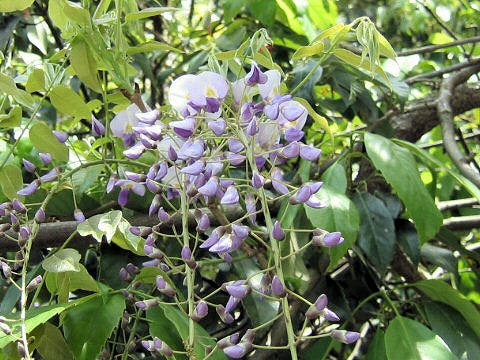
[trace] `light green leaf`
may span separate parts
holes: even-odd
[[[15,128],[16,127],[20,126],[22,117],[22,110],[20,106],[14,106],[9,112],[8,114],[1,114],[0,117],[0,128],[7,129]]]
[[[96,359],[106,341],[111,335],[113,330],[118,323],[122,315],[125,308],[125,298],[119,294],[106,297],[95,297],[67,311],[63,320],[63,325],[65,337],[74,355],[76,360],[87,360]]]
[[[379,46],[380,54],[385,56],[393,60],[395,60],[397,55],[396,54],[394,50],[391,46],[387,39],[377,30],[375,30],[377,34]]]
[[[360,247],[365,253],[369,259],[381,273],[385,272],[387,267],[393,259],[396,241],[394,221],[389,211],[381,200],[367,192],[355,193],[353,200],[358,210],[360,218],[360,227],[357,242]]]
[[[409,215],[414,221],[422,243],[426,242],[434,236],[442,224],[442,216],[420,178],[415,161],[412,154],[407,150],[397,145],[390,140],[375,134],[365,133],[365,144],[367,152],[376,168],[380,170],[387,181],[394,189],[405,205]]]
[[[31,6],[35,0],[0,0],[0,12],[9,12],[20,11],[25,9]]]
[[[98,229],[104,233],[106,237],[107,242],[110,242],[116,231],[119,224],[122,219],[122,212],[119,210],[115,210],[102,215],[99,221],[98,225]]]
[[[434,333],[429,329],[420,323],[405,317],[397,316],[390,324],[385,335],[385,341],[388,360],[444,360],[453,360],[457,359],[450,351],[441,338]]]
[[[474,305],[459,292],[441,280],[433,280],[423,280],[414,284],[413,285],[424,293],[433,300],[441,302],[450,306],[460,312],[470,326],[480,338],[480,313]]]
[[[478,201],[480,201],[480,189],[473,184],[472,182],[456,171],[445,165],[445,163],[433,156],[427,151],[422,149],[418,146],[416,144],[396,139],[394,141],[400,145],[408,149],[420,158],[424,162],[428,164],[432,164],[441,169],[449,174],[462,186],[473,196],[477,198]]]
[[[128,47],[126,51],[128,55],[133,55],[139,53],[145,53],[157,51],[165,51],[178,53],[182,53],[183,51],[170,45],[166,44],[156,41],[148,41],[150,42],[143,43],[137,46],[132,47]]]
[[[12,96],[17,102],[29,108],[33,107],[34,100],[32,96],[25,91],[17,88],[16,84],[12,78],[0,72],[0,93]]]
[[[104,231],[100,230],[98,226],[101,218],[104,214],[100,214],[89,218],[82,222],[77,225],[77,229],[78,233],[82,236],[87,236],[91,235],[94,238],[100,243],[101,242],[104,235]]]
[[[39,122],[32,126],[29,132],[29,136],[30,140],[37,150],[44,153],[50,153],[53,159],[61,161],[68,161],[69,157],[68,149],[66,145],[58,141],[50,128],[46,124]]]
[[[321,32],[311,43],[315,43],[319,41],[330,37],[335,36],[341,32],[341,31],[345,32],[345,29],[347,29],[347,33],[349,31],[351,27],[350,25],[346,26],[346,25],[342,23],[339,23]]]
[[[333,145],[334,137],[334,136],[330,128],[326,119],[315,111],[309,103],[309,102],[302,98],[297,98],[297,97],[293,99],[301,103],[307,110],[309,114],[313,119],[316,122],[328,133],[331,139]]]
[[[17,193],[23,186],[23,182],[22,173],[21,169],[17,166],[13,164],[7,164],[0,172],[0,185],[2,189],[3,194],[11,200],[15,198],[20,199],[18,200],[23,200],[23,196],[18,195]]]
[[[82,264],[78,264],[79,270],[78,272],[74,271],[69,271],[60,273],[54,272],[47,272],[45,277],[45,281],[48,291],[52,294],[57,294],[61,289],[62,283],[68,283],[68,292],[72,292],[80,289],[95,292],[101,291],[100,290],[97,283]],[[68,277],[67,282],[62,276]]]
[[[329,270],[331,270],[352,246],[356,239],[359,228],[359,216],[356,208],[352,201],[343,194],[336,192],[331,188],[324,185],[315,196],[327,207],[320,209],[315,209],[305,206],[306,214],[313,226],[332,232],[335,231],[340,231],[345,239],[341,245],[330,249],[330,259]]]
[[[65,85],[58,85],[53,88],[50,97],[52,104],[59,112],[77,117],[77,118],[90,120],[92,115],[88,107],[80,95],[75,92],[69,87]]]
[[[29,93],[42,90],[45,90],[45,74],[43,70],[38,68],[32,71],[29,76],[26,85],[26,89]]]
[[[129,230],[131,226],[128,220],[122,219],[117,228],[116,232],[111,241],[121,248],[128,250],[138,255],[143,256],[145,255],[143,248],[144,240],[140,237],[133,234]]]
[[[44,360],[73,360],[73,356],[65,340],[61,331],[55,326],[48,322],[36,328],[30,335],[33,335],[35,339],[33,346],[39,353]]]
[[[72,183],[75,194],[77,198],[81,198],[86,191],[97,181],[105,165],[100,164],[100,165],[89,166],[82,169],[72,175]]]
[[[65,31],[69,22],[69,21],[64,11],[65,3],[63,0],[49,0],[48,3],[48,14],[51,19],[55,25],[61,29],[63,31]]]
[[[53,272],[57,273],[70,271],[79,272],[80,270],[79,262],[81,258],[80,254],[77,250],[66,248],[58,251],[49,257],[48,257],[42,262],[42,266],[45,271]]]
[[[324,43],[321,41],[314,43],[311,45],[301,47],[293,54],[292,59],[293,60],[297,60],[305,57],[309,57],[320,54],[323,52],[324,48]]]
[[[64,14],[71,20],[76,23],[84,25],[88,25],[90,22],[90,15],[89,11],[83,8],[80,4],[69,1],[65,1],[65,4],[63,10]]]
[[[134,21],[142,19],[160,15],[166,12],[171,12],[179,10],[178,8],[170,7],[150,7],[152,8],[147,8],[137,12],[133,12],[128,14],[124,17],[127,22],[131,21]]]
[[[74,70],[79,79],[86,85],[93,90],[101,94],[102,90],[97,77],[97,70],[98,72],[97,64],[88,44],[84,40],[78,37],[72,42],[71,54],[69,59]]]
[[[331,188],[338,193],[345,194],[347,187],[347,179],[345,169],[343,165],[337,162],[329,167],[327,171],[322,175],[322,179],[323,183]]]

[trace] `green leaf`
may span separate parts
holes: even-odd
[[[335,36],[340,33],[343,32],[345,33],[349,31],[351,27],[350,25],[346,26],[346,25],[342,23],[339,23],[321,32],[312,42],[315,43],[323,39],[329,38],[330,37]]]
[[[247,1],[243,0],[222,0],[221,5],[223,7],[225,22],[229,22],[230,21],[237,15],[241,12]]]
[[[295,98],[293,99],[301,103],[307,110],[309,114],[313,119],[313,120],[321,126],[329,135],[333,145],[334,137],[334,136],[328,124],[327,120],[323,116],[319,115],[305,99],[299,98]]]
[[[178,8],[170,7],[150,7],[152,8],[147,8],[137,12],[133,12],[128,14],[124,17],[127,22],[131,21],[134,21],[142,19],[160,15],[166,12],[171,12],[179,10]]]
[[[377,35],[380,53],[380,54],[385,56],[393,60],[397,59],[396,58],[396,54],[394,50],[391,46],[387,39],[377,30],[375,30]]]
[[[3,194],[11,200],[15,198],[20,199],[18,200],[23,200],[23,196],[17,195],[17,191],[19,191],[23,186],[22,170],[16,165],[12,164],[7,164],[0,172],[0,185],[2,189]]]
[[[87,105],[83,100],[82,97],[75,92],[69,87],[65,85],[58,85],[53,88],[51,93],[50,98],[52,105],[60,112],[65,114],[72,115],[80,119],[85,119],[90,120],[92,115]]]
[[[26,85],[26,89],[29,93],[42,90],[45,90],[45,74],[43,70],[38,68],[32,71],[29,76]]]
[[[118,294],[106,297],[95,297],[73,308],[66,312],[63,321],[63,325],[65,337],[74,355],[76,360],[86,360],[95,359],[101,350],[106,341],[110,336],[121,317],[125,308],[125,298]]]
[[[39,122],[32,126],[29,132],[29,136],[30,140],[36,149],[40,152],[46,153],[50,153],[53,159],[61,161],[68,161],[69,157],[69,153],[68,149],[66,145],[58,141],[54,134],[47,125],[42,122]]]
[[[405,205],[409,215],[414,221],[422,243],[429,240],[436,234],[443,221],[442,216],[420,178],[415,161],[411,153],[390,140],[378,135],[369,133],[365,133],[365,144],[367,152],[376,168],[380,170],[387,181],[394,189]]]
[[[433,360],[452,360],[456,359],[442,340],[442,339],[425,326],[418,322],[405,317],[397,316],[390,324],[385,335],[385,343],[388,360]]]
[[[480,339],[472,330],[460,314],[449,306],[434,302],[428,302],[425,306],[426,314],[432,328],[447,344],[452,352],[459,358],[473,360],[480,354]]]
[[[446,166],[444,162],[431,155],[429,152],[412,143],[396,139],[394,141],[400,145],[406,148],[419,157],[424,163],[428,164],[432,164],[446,172],[452,176],[456,180],[458,184],[464,187],[472,196],[476,197],[479,202],[480,200],[480,189],[477,187],[469,180],[455,170],[450,168]]]
[[[321,0],[323,1],[315,0],[308,0],[308,8],[307,10],[309,17],[318,29],[325,29],[330,26],[334,25],[337,21],[338,16],[338,12],[335,0]]]
[[[35,339],[33,346],[39,353],[44,360],[73,360],[73,355],[66,342],[61,331],[55,326],[48,322],[36,328],[30,335],[33,335]]]
[[[107,242],[110,242],[116,231],[119,224],[122,219],[122,212],[118,210],[114,210],[107,213],[93,216],[81,223],[77,225],[77,230],[81,236],[86,236],[90,235],[94,237],[98,242],[101,242],[104,235],[106,236]]]
[[[29,108],[33,108],[34,100],[30,94],[23,90],[18,89],[14,81],[11,77],[4,74],[0,72],[0,93],[12,96],[17,102]]]
[[[330,253],[330,259],[329,270],[331,270],[352,246],[356,239],[359,228],[359,216],[354,204],[350,199],[343,194],[337,192],[327,186],[323,186],[315,196],[327,207],[320,209],[315,209],[305,206],[306,214],[313,226],[332,232],[335,231],[340,231],[345,239],[342,244],[334,248],[329,249]]]
[[[380,329],[378,329],[375,334],[370,344],[369,345],[367,354],[365,360],[374,360],[387,359],[386,349],[385,344],[385,336],[384,332]]]
[[[128,47],[126,51],[128,55],[132,55],[140,53],[145,53],[159,51],[165,51],[169,52],[182,53],[183,51],[170,45],[166,44],[156,41],[148,41],[150,42],[143,43],[137,46],[132,47]]]
[[[55,272],[47,272],[45,278],[45,282],[48,290],[52,295],[60,292],[62,284],[67,283],[68,285],[68,292],[73,292],[80,289],[94,292],[98,292],[100,291],[99,287],[97,283],[88,272],[82,264],[78,264],[79,271],[69,271],[61,273]],[[65,280],[64,276],[69,278]]]
[[[21,126],[22,112],[22,110],[20,106],[14,106],[9,112],[8,114],[1,114],[0,117],[0,128],[6,129],[10,129]]]
[[[128,250],[138,255],[142,256],[146,255],[143,249],[144,239],[131,233],[129,229],[131,227],[130,223],[126,219],[122,219],[118,225],[117,229],[114,236],[113,236],[111,241],[123,249]]]
[[[398,244],[409,257],[414,265],[417,266],[419,262],[420,258],[420,250],[418,234],[414,227],[414,225],[408,221],[396,222],[396,232]],[[423,246],[428,245],[427,243]]]
[[[275,0],[247,0],[246,6],[251,15],[267,26],[272,26],[275,21],[276,8],[276,4]]]
[[[458,275],[458,260],[450,249],[426,243],[420,249],[422,261],[430,263],[442,267],[445,271],[450,272],[453,274]]]
[[[365,253],[369,259],[381,273],[384,273],[387,267],[392,260],[395,250],[395,229],[393,219],[388,210],[380,199],[366,192],[354,194],[353,200],[358,210],[360,218],[360,227],[357,242],[360,247]]]
[[[345,169],[343,165],[337,162],[329,167],[327,171],[322,175],[322,180],[325,185],[331,188],[338,193],[345,194],[347,187],[347,179]]]
[[[99,165],[89,166],[82,169],[72,175],[72,183],[75,194],[77,198],[81,198],[86,191],[97,181],[105,165]]]
[[[441,280],[431,280],[423,280],[414,284],[413,285],[433,300],[438,301],[451,306],[459,312],[460,312],[470,326],[480,338],[480,313],[474,305],[459,292]]]
[[[93,90],[101,94],[102,90],[97,77],[98,67],[97,69],[97,64],[88,44],[84,40],[78,37],[72,42],[71,54],[69,59],[77,77],[86,85]]]
[[[62,32],[65,31],[69,22],[68,18],[66,16],[64,11],[65,3],[64,1],[53,0],[49,0],[48,3],[48,14],[54,24],[62,30]]]
[[[63,10],[64,14],[72,21],[82,25],[88,25],[90,22],[90,15],[89,11],[83,8],[80,4],[69,1],[65,1],[64,4],[65,4]]]
[[[297,60],[305,57],[309,57],[320,54],[323,52],[324,48],[324,42],[320,41],[307,46],[300,47],[292,56],[292,60]]]
[[[58,251],[52,255],[44,259],[42,266],[45,271],[58,273],[61,272],[73,271],[78,272],[80,271],[79,262],[81,258],[80,254],[76,249],[62,249]]]
[[[0,12],[9,12],[20,11],[25,9],[31,6],[35,0],[0,0]]]

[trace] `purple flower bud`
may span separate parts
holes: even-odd
[[[94,136],[103,136],[105,133],[105,128],[103,124],[98,120],[94,117],[92,115],[92,132]]]
[[[162,206],[158,211],[157,216],[159,220],[159,221],[163,222],[167,222],[170,218],[170,217],[166,211],[165,211]]]
[[[312,208],[318,209],[323,208],[326,206],[326,205],[321,202],[317,197],[312,196],[305,204],[306,205]]]
[[[247,329],[245,333],[241,339],[241,342],[249,343],[252,344],[254,340],[256,333],[256,331],[252,329]]]
[[[132,181],[137,182],[141,182],[145,181],[146,177],[145,175],[129,171],[125,171],[125,174],[126,178]]]
[[[226,129],[226,122],[222,119],[218,119],[215,121],[209,121],[208,124],[209,129],[217,136],[221,136],[225,131]]]
[[[317,161],[319,157],[320,157],[322,152],[321,150],[311,146],[305,145],[301,145],[300,150],[300,157],[305,160],[310,161]]]
[[[131,276],[128,272],[124,267],[122,267],[119,272],[119,275],[120,279],[124,281],[128,281],[128,282],[132,280]]]
[[[51,163],[52,159],[51,155],[48,153],[39,153],[40,158],[42,162],[45,166],[49,165]]]
[[[45,221],[46,215],[44,209],[40,207],[37,211],[35,215],[35,220],[37,223],[41,223]]]
[[[239,200],[239,195],[236,189],[233,185],[232,185],[227,188],[227,189],[225,193],[220,202],[223,205],[231,205],[238,204]]]
[[[303,137],[304,135],[304,132],[294,127],[289,127],[285,132],[285,138],[288,143],[300,141]],[[302,148],[302,146],[300,149],[300,153]]]
[[[233,243],[232,236],[231,234],[224,234],[216,243],[209,247],[209,251],[215,253],[225,253],[231,251],[233,247]]]
[[[151,204],[149,208],[149,216],[151,217],[155,215],[158,211],[160,207],[161,201],[161,196],[160,194],[156,194],[153,199]]]
[[[178,157],[178,155],[175,149],[171,146],[170,145],[167,152],[168,158],[172,161],[177,161]]]
[[[325,319],[330,322],[336,322],[340,321],[340,319],[338,315],[329,309],[327,308],[326,307],[323,311],[323,314],[322,314]]]
[[[130,274],[134,275],[139,273],[140,271],[138,267],[131,263],[129,263],[126,265],[126,269]]]
[[[272,120],[276,120],[278,118],[279,114],[279,103],[272,103],[274,104],[269,104],[265,105],[264,109],[264,113],[268,118]]]
[[[296,203],[304,203],[309,200],[312,194],[311,192],[311,188],[307,185],[305,185],[301,187],[300,188],[295,195],[291,198],[291,202]]]
[[[285,158],[289,159],[294,158],[299,156],[300,152],[300,146],[298,142],[291,142],[281,150],[280,155]]]
[[[42,277],[43,276],[39,275],[37,276],[29,282],[26,288],[27,292],[30,292],[36,289],[42,282]]]
[[[158,305],[158,300],[156,299],[146,299],[148,300],[138,301],[134,305],[138,308],[142,310],[147,310],[152,308]]]
[[[259,128],[256,121],[255,117],[253,117],[251,121],[248,124],[245,132],[248,136],[252,136],[256,135],[259,131]]]
[[[124,156],[132,160],[136,160],[137,159],[142,155],[145,150],[145,148],[142,143],[137,143],[129,149],[123,151]]]
[[[25,159],[22,160],[24,166],[27,172],[34,173],[36,169],[36,166],[32,163],[29,161]]]
[[[10,218],[10,222],[12,226],[18,224],[18,222],[19,222],[17,217],[14,213],[10,213],[9,216]]]
[[[162,251],[155,247],[150,245],[144,245],[144,249],[145,255],[151,258],[158,259],[160,260],[163,259],[164,255]]]
[[[340,341],[346,344],[350,344],[356,342],[360,337],[360,333],[356,332],[352,332],[343,330],[333,330],[331,334],[332,338]]]
[[[199,232],[203,232],[209,228],[210,226],[210,220],[207,214],[203,214],[197,221],[198,221],[198,224],[196,230]]]
[[[250,293],[251,289],[249,285],[247,284],[233,284],[231,285],[227,285],[226,287],[226,291],[232,296],[238,299],[242,299]]]
[[[262,187],[265,183],[265,178],[257,172],[255,170],[252,175],[251,184],[254,188],[258,189]]]
[[[328,304],[328,299],[326,295],[325,294],[321,294],[317,299],[315,302],[314,306],[315,306],[317,310],[322,311],[325,309]]]
[[[169,124],[178,135],[182,137],[186,138],[190,137],[193,133],[195,129],[195,125],[196,123],[194,118],[190,117],[180,121],[173,121]]]
[[[10,266],[6,263],[2,261],[0,261],[0,266],[4,277],[7,279],[11,278],[12,275]]]
[[[135,114],[139,121],[146,124],[153,125],[160,117],[160,111],[156,109],[153,110],[148,112],[140,113]]]
[[[315,182],[313,183],[309,183],[308,185],[311,191],[311,193],[312,195],[318,192],[323,185],[323,182]]]
[[[309,320],[313,320],[317,318],[321,315],[322,315],[322,311],[320,311],[313,305],[311,305],[308,309],[305,315]]]
[[[320,247],[322,246],[325,247],[335,247],[343,243],[344,239],[341,235],[341,233],[339,232],[334,232],[330,233],[320,229],[315,229],[313,232],[314,237],[313,235],[312,241],[313,245]]]
[[[200,248],[209,248],[218,242],[221,236],[224,234],[225,230],[223,226],[214,229],[208,239],[200,245]]]
[[[190,260],[192,258],[192,254],[191,249],[187,246],[183,246],[182,250],[181,251],[181,256],[183,260]]]
[[[11,335],[12,333],[12,332],[9,326],[6,324],[2,322],[0,322],[0,329],[3,333],[7,335]]]
[[[233,167],[234,166],[238,166],[242,164],[245,161],[246,157],[245,155],[233,153],[231,152],[226,152],[225,155],[227,159]]]
[[[253,347],[251,343],[243,342],[239,343],[239,344],[227,347],[228,348],[223,349],[224,353],[229,357],[235,359],[240,359],[244,357],[248,352],[252,350]]]
[[[255,62],[252,62],[251,68],[249,73],[245,76],[245,82],[248,86],[252,86],[258,84],[264,84],[267,82],[268,78],[266,74],[261,71]]]
[[[15,198],[12,201],[11,205],[14,210],[19,213],[23,213],[22,214],[26,213],[27,209],[26,208],[21,201]]]
[[[127,311],[125,310],[122,317],[121,322],[121,328],[124,330],[126,330],[128,326],[130,317]]]
[[[156,182],[150,179],[146,179],[146,186],[149,191],[155,194],[159,193],[161,190],[162,189],[160,185]]]
[[[176,292],[174,288],[167,282],[164,279],[161,275],[157,275],[156,280],[156,285],[158,290],[165,295],[166,295],[170,297],[174,297],[176,294]]]
[[[34,181],[22,189],[18,191],[17,192],[18,195],[25,196],[29,196],[36,192],[38,188],[38,181],[36,180]]]
[[[68,138],[68,134],[64,132],[54,130],[53,133],[58,141],[61,143],[65,143],[66,142]]]
[[[227,324],[231,324],[234,320],[233,316],[230,313],[226,312],[225,307],[224,309],[223,305],[217,305],[216,307],[216,311],[222,321],[223,322]]]
[[[19,236],[24,239],[26,239],[30,236],[31,232],[29,227],[26,224],[25,226],[21,226],[19,230]]]
[[[59,170],[55,168],[54,168],[42,176],[39,179],[41,183],[47,183],[52,182],[56,180],[59,173]]]
[[[156,350],[153,341],[149,341],[143,340],[141,342],[142,345],[147,351],[152,352]],[[138,306],[137,307],[139,306],[136,304],[141,302],[136,302],[138,303],[134,303]]]
[[[192,319],[195,321],[199,321],[203,318],[208,315],[208,306],[206,302],[202,300],[198,302],[198,303],[194,310],[194,312],[192,316]]]
[[[236,139],[229,139],[228,142],[228,146],[230,151],[234,153],[238,153],[242,151],[244,148],[244,146],[242,142]]]
[[[122,207],[126,206],[127,202],[128,202],[129,190],[126,188],[122,188],[119,193],[118,198],[117,200],[119,205]]]
[[[154,259],[142,263],[142,266],[145,267],[158,267],[160,265],[160,261],[158,259]]]
[[[273,238],[278,241],[280,241],[284,239],[285,237],[285,233],[281,226],[280,222],[276,221],[273,227],[272,234]]]
[[[180,173],[191,175],[199,175],[205,168],[205,163],[201,160],[197,160],[192,164],[181,169]]]
[[[153,180],[158,181],[159,181],[165,177],[168,171],[168,168],[166,164],[164,163],[160,163],[159,166],[158,170]]]
[[[81,222],[85,221],[85,217],[81,209],[77,208],[74,211],[74,218],[77,222]]]
[[[275,275],[272,280],[271,288],[272,290],[272,294],[275,296],[279,297],[283,297],[286,295],[286,291],[284,286],[280,279],[277,275]]]
[[[116,174],[112,174],[109,179],[106,186],[106,192],[107,194],[114,190],[115,184],[118,180],[118,176]]]
[[[289,192],[288,187],[284,184],[282,183],[283,179],[282,173],[281,172],[278,168],[274,168],[271,173],[272,179],[272,185],[275,190],[279,193],[283,195]]]
[[[245,226],[236,224],[232,224],[232,234],[236,237],[242,239],[242,240],[246,238],[250,232],[250,230],[248,226]]]
[[[281,107],[281,112],[285,119],[291,122],[295,121],[298,119],[305,113],[306,109],[299,103],[295,101],[292,101],[288,103]]]
[[[229,313],[235,309],[237,307],[241,300],[240,299],[233,296],[230,296],[225,307],[226,312]]]
[[[211,177],[204,185],[199,188],[198,187],[198,192],[203,195],[206,196],[213,196],[217,193],[218,187],[218,181],[216,177]]]

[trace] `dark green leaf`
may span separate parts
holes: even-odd
[[[476,360],[480,352],[480,339],[472,330],[468,325],[465,320],[457,311],[446,305],[434,302],[430,302],[425,305],[426,314],[432,328],[447,344],[453,353],[459,358],[471,360]]]
[[[369,193],[365,192],[354,194],[353,200],[358,210],[360,218],[360,226],[357,243],[365,253],[369,259],[379,271],[383,273],[392,260],[395,250],[395,229],[393,219],[382,201]]]
[[[35,337],[35,341],[33,345],[40,354],[44,360],[73,360],[73,356],[60,330],[48,322],[36,328],[31,334]]]
[[[418,265],[420,258],[420,249],[418,235],[415,229],[413,224],[407,221],[400,221],[396,223],[397,229],[397,239],[398,243],[403,250],[409,257],[415,266]],[[423,246],[429,245],[428,243]]]
[[[457,273],[458,261],[451,250],[444,248],[432,245],[427,243],[422,246],[420,250],[422,261],[431,263],[444,268],[445,270],[455,274]]]
[[[437,232],[442,223],[442,216],[421,180],[417,168],[414,158],[410,152],[381,136],[369,133],[365,133],[365,145],[369,156],[372,160],[376,168],[380,170],[386,179],[396,191],[398,195],[405,205],[409,215],[414,221],[422,243],[432,238]]]
[[[443,341],[434,333],[429,329],[420,323],[414,320],[405,317],[397,316],[390,324],[385,334],[385,343],[388,360],[444,360],[455,360],[456,358],[450,351]]]
[[[63,321],[63,325],[65,337],[77,360],[86,360],[95,359],[101,350],[106,341],[110,336],[121,317],[125,308],[125,298],[121,295],[113,295],[106,298],[102,297],[95,297],[73,308],[66,312]]]
[[[473,304],[460,293],[444,282],[440,280],[435,280],[423,280],[414,284],[415,286],[433,300],[449,305],[461,313],[467,322],[477,335],[480,337],[480,313]]]
[[[247,8],[251,14],[253,16],[259,20],[265,25],[269,26],[273,25],[275,20],[276,6],[276,0],[247,0]]]
[[[72,184],[77,198],[81,198],[84,193],[97,181],[105,165],[96,165],[94,166],[89,166],[82,169],[72,175]]]
[[[330,187],[338,193],[345,194],[347,187],[347,179],[344,166],[338,162],[333,165],[329,167],[327,171],[322,175],[322,180],[326,186]]]
[[[378,329],[375,334],[368,348],[368,351],[365,360],[374,360],[387,359],[386,349],[385,344],[385,336],[384,332],[380,329]]]

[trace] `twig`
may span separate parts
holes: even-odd
[[[429,45],[413,49],[402,51],[397,53],[397,57],[407,56],[417,54],[422,54],[432,52],[437,50],[451,47],[465,44],[472,43],[480,42],[480,36],[475,36],[469,38],[461,39],[447,43],[434,45]]]
[[[470,150],[466,142],[465,141],[462,131],[457,127],[455,127],[455,131],[458,137],[458,139],[466,155],[466,159],[471,163],[472,163],[478,172],[480,172],[480,168],[478,164],[475,160],[474,155]]]
[[[454,209],[462,208],[463,207],[467,207],[478,204],[479,203],[477,199],[472,197],[472,198],[457,199],[453,200],[443,201],[438,203],[438,209],[441,211],[446,211]]]
[[[443,140],[439,140],[430,144],[421,145],[419,146],[423,149],[428,149],[439,146],[443,146]],[[473,138],[478,137],[480,137],[480,131],[476,131],[463,136],[463,138],[464,140]],[[455,141],[459,141],[460,140],[457,136],[455,139]]]
[[[449,73],[469,67],[473,65],[480,64],[480,58],[474,58],[468,61],[448,66],[439,70],[426,73],[417,75],[406,79],[405,83],[409,84],[420,81],[440,76]]]
[[[454,74],[448,78],[442,81],[437,102],[437,112],[442,128],[442,133],[444,141],[444,147],[455,165],[463,175],[473,182],[476,186],[480,188],[480,174],[471,168],[468,161],[462,154],[457,146],[455,139],[455,128],[453,118],[453,112],[451,104],[452,93],[456,86],[468,80],[470,76],[476,73],[480,70],[480,65],[475,65]]]
[[[133,104],[137,105],[141,112],[148,112],[148,110],[145,105],[141,97],[140,89],[138,84],[136,82],[135,85],[135,91],[132,95],[126,89],[122,90],[122,94],[130,100]]]
[[[472,215],[470,216],[453,217],[445,219],[442,224],[450,230],[471,230],[476,228],[480,228],[480,215]]]

